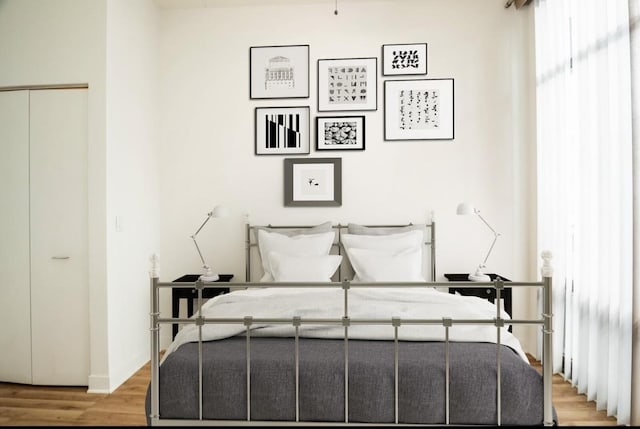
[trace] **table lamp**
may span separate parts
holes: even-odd
[[[209,282],[213,282],[219,280],[218,273],[213,270],[205,261],[197,243],[196,238],[197,235],[202,229],[205,225],[212,217],[217,218],[222,218],[228,216],[228,209],[223,206],[216,206],[211,212],[207,213],[207,217],[201,225],[197,230],[191,237],[192,238],[197,250],[203,265],[202,266],[205,272],[200,276],[200,280]]]
[[[468,278],[470,281],[485,282],[491,281],[490,276],[484,273],[484,268],[486,268],[486,263],[499,235],[486,221],[480,214],[480,211],[471,204],[466,202],[462,202],[457,207],[456,213],[459,215],[468,215],[473,214],[477,215],[492,232],[494,235],[494,239],[482,263],[477,268],[474,274],[469,274]]]

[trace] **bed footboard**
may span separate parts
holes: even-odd
[[[377,423],[459,425],[554,425],[556,420],[552,401],[552,274],[550,252],[543,252],[542,282],[509,282],[508,287],[535,287],[543,290],[543,310],[540,317],[523,320],[501,318],[500,295],[506,285],[501,280],[471,284],[467,282],[353,283],[347,280],[337,283],[308,283],[296,285],[311,288],[340,288],[344,296],[343,317],[322,319],[300,317],[263,319],[249,316],[228,318],[202,317],[202,288],[216,286],[212,283],[179,284],[159,281],[158,261],[154,258],[151,270],[151,376],[147,404],[149,425],[201,424],[226,426],[236,424],[346,424]],[[418,318],[362,319],[349,315],[350,291],[363,287],[475,287],[479,286],[496,289],[496,317],[488,319],[441,318],[437,319]],[[501,342],[504,325],[539,324],[543,334],[542,375],[530,367],[523,371],[521,358]],[[159,309],[159,289],[172,287],[194,287],[198,292],[198,312],[193,318],[162,318]],[[198,341],[183,345],[160,364],[160,324],[189,323],[198,327]],[[468,344],[450,340],[450,331],[464,325],[495,326],[496,344]],[[402,341],[399,332],[409,326],[442,327],[445,341],[434,342]],[[244,326],[244,335],[210,342],[203,341],[202,330],[208,324],[231,324]],[[349,336],[355,326],[384,325],[394,332],[392,341],[365,341]],[[310,339],[299,336],[299,330],[308,325],[330,325],[340,327],[344,333],[343,339]],[[290,326],[295,334],[288,338],[260,338],[252,335],[252,328],[265,324]],[[239,282],[237,286],[250,288],[266,288],[265,283]],[[489,356],[493,363],[480,369],[469,362],[486,362]],[[182,387],[178,390],[169,379],[180,378]],[[268,287],[288,286],[292,284],[273,282]],[[469,380],[469,374],[475,374],[475,380]]]

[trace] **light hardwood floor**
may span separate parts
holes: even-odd
[[[121,386],[113,394],[88,394],[85,387],[47,387],[0,383],[0,425],[23,426],[83,425],[88,426],[137,426],[146,425],[144,406],[146,392],[150,377],[149,364],[147,364]],[[554,404],[561,426],[609,426],[616,425],[615,419],[606,417],[605,411],[596,411],[594,402],[587,402],[585,395],[578,395],[575,389],[556,374],[553,381]],[[539,368],[538,362],[532,362],[535,367]]]

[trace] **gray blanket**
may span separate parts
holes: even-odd
[[[401,423],[441,424],[445,422],[445,348],[442,342],[399,342],[399,419]],[[450,423],[455,424],[496,424],[496,363],[497,345],[488,343],[450,343]],[[394,423],[394,343],[389,341],[350,340],[349,345],[349,422]],[[300,421],[344,422],[344,340],[337,340],[300,338]],[[251,338],[251,420],[278,421],[295,421],[295,378],[294,341],[290,338]],[[222,340],[203,343],[203,419],[246,420],[246,338],[234,337]],[[501,346],[502,425],[541,425],[543,420],[543,399],[542,378],[536,370],[524,361],[510,348]],[[170,419],[198,419],[198,363],[197,343],[189,343],[170,354],[160,368],[160,417]],[[150,413],[148,390],[146,405],[147,417]]]

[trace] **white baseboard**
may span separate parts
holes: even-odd
[[[95,393],[108,394],[112,393],[125,382],[143,366],[148,362],[149,358],[146,354],[140,354],[140,355],[132,359],[124,366],[113,372],[113,374],[109,376],[101,375],[90,375],[89,380],[88,393]]]
[[[110,381],[108,376],[104,376],[90,375],[88,385],[88,393],[111,393],[110,386]]]

